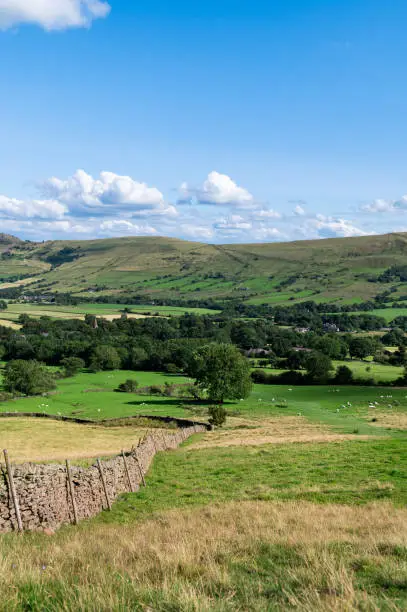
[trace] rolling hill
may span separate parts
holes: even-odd
[[[307,299],[318,301],[348,303],[366,300],[391,289],[395,300],[401,300],[406,292],[403,276],[389,275],[388,270],[395,266],[407,266],[407,234],[399,233],[387,235],[279,243],[212,245],[169,238],[131,237],[85,241],[53,241],[42,243],[23,242],[13,237],[0,235],[0,288],[24,285],[24,291],[43,293],[52,292],[67,292],[88,297],[94,295],[139,295],[147,300],[162,299],[201,300],[205,298],[221,299],[234,297],[252,303],[284,304]]]

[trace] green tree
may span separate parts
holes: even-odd
[[[64,369],[64,373],[65,377],[71,377],[76,375],[79,371],[85,367],[85,363],[83,359],[76,357],[67,357],[61,360],[61,364]]]
[[[90,369],[95,372],[99,371],[119,369],[121,365],[121,360],[117,350],[113,347],[108,345],[100,345],[95,348],[91,357],[90,365]]]
[[[202,347],[195,352],[193,362],[190,373],[196,380],[196,384],[200,389],[205,390],[209,398],[212,402],[221,403],[226,399],[238,399],[247,397],[251,391],[252,383],[250,375],[250,368],[248,360],[242,356],[238,349],[234,345],[213,343]]]
[[[330,372],[333,368],[332,362],[330,358],[324,354],[318,351],[314,351],[309,353],[306,360],[306,368],[307,374],[311,379],[316,380],[324,380],[328,377]]]
[[[335,377],[335,381],[337,384],[344,385],[351,384],[353,380],[353,373],[351,369],[346,365],[342,365],[337,368]]]
[[[354,357],[362,360],[371,355],[373,355],[377,347],[377,343],[371,338],[365,337],[355,337],[350,340],[349,347],[349,352],[351,357]]]
[[[37,361],[33,360],[14,360],[7,363],[4,371],[3,386],[5,390],[14,394],[19,393],[26,395],[38,395],[55,389],[56,385],[54,376],[44,365]]]

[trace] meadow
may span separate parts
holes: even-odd
[[[8,535],[0,537],[0,610],[13,610],[183,610],[276,610],[280,609],[323,610],[403,610],[407,605],[407,452],[407,389],[368,387],[298,387],[255,385],[248,400],[227,402],[228,416],[225,427],[192,437],[176,450],[158,454],[147,477],[147,488],[121,497],[110,511],[74,527],[65,527],[52,536],[40,534]],[[142,386],[167,382],[187,383],[189,379],[160,373],[115,371],[93,374],[85,372],[58,382],[58,392],[45,398],[29,398],[0,403],[1,411],[41,411],[97,419],[143,414],[162,414],[207,419],[207,406],[202,402],[170,397],[115,393],[113,389],[126,378],[136,378]],[[55,445],[72,454],[102,449],[100,444],[122,445],[128,429],[113,426],[110,440],[97,438],[109,430],[92,424],[79,432],[72,423],[0,418],[0,440],[12,434],[16,450],[20,428],[20,453],[37,453],[30,438],[45,442],[43,449],[55,454]]]
[[[124,309],[127,308],[132,311],[127,316],[136,318],[148,316],[160,316],[164,317],[175,316],[180,316],[188,312],[194,313],[198,315],[215,314],[219,311],[202,308],[175,307],[148,305],[114,304],[108,304],[88,303],[75,306],[59,306],[51,304],[15,303],[9,303],[7,310],[0,312],[0,324],[6,324],[7,321],[14,322],[18,321],[19,316],[24,314],[34,318],[39,318],[44,316],[56,319],[83,319],[86,314],[90,314],[111,320],[115,318],[120,318]]]

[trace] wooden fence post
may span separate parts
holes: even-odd
[[[137,465],[138,465],[139,470],[142,482],[144,487],[146,487],[146,484],[144,476],[139,459],[138,460],[137,454],[135,457]]]
[[[78,523],[78,515],[76,502],[73,483],[71,473],[69,460],[67,458],[66,462],[66,466],[68,482],[68,487],[72,504],[74,520],[73,522],[76,526]]]
[[[97,462],[97,463],[99,470],[102,483],[106,499],[107,506],[109,511],[111,510],[111,504],[108,493],[105,479],[102,466],[99,458],[98,457]]]
[[[131,480],[128,468],[126,457],[123,449],[122,451],[122,455],[124,463],[125,470],[128,482],[128,487],[129,485],[130,492],[132,492],[134,491]]]
[[[15,487],[13,475],[9,459],[8,453],[6,449],[3,450],[9,481],[9,485],[14,507],[17,521],[18,529],[19,532],[23,532],[23,527],[17,495]]]

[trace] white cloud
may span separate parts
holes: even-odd
[[[166,204],[162,193],[156,187],[150,187],[145,183],[139,182],[128,176],[123,176],[110,172],[105,171],[101,172],[99,178],[94,178],[83,170],[77,170],[74,175],[66,179],[62,179],[55,177],[50,178],[39,184],[40,188],[45,196],[58,200],[68,206],[70,212],[77,215],[90,214],[117,214],[124,211],[132,216],[163,215],[175,216],[177,212],[174,206]]]
[[[203,226],[198,226],[188,223],[182,223],[179,227],[181,234],[186,237],[196,239],[203,240],[210,239],[214,236],[214,232],[212,228]]]
[[[229,176],[214,171],[209,174],[207,178],[201,186],[197,188],[193,188],[186,183],[182,184],[179,190],[180,194],[179,203],[190,203],[195,201],[202,204],[234,207],[242,209],[252,209],[258,206],[255,201],[253,195],[246,189],[237,185]]]
[[[309,231],[313,229],[317,231],[317,236],[322,238],[337,237],[349,237],[369,235],[369,231],[368,233],[354,225],[352,221],[346,220],[339,218],[328,217],[318,214],[314,219],[310,219],[304,227],[305,233],[309,235]]]
[[[407,194],[398,200],[393,200],[377,199],[370,203],[362,206],[361,210],[368,213],[374,213],[399,212],[407,209]]]
[[[5,29],[25,23],[35,24],[47,30],[61,30],[69,28],[84,27],[89,27],[93,20],[106,17],[109,13],[111,8],[107,1],[101,0],[0,0],[0,28]]]
[[[262,209],[254,212],[252,216],[253,219],[261,220],[274,219],[279,219],[283,216],[280,213],[272,209]]]
[[[106,221],[101,223],[99,228],[102,233],[121,234],[125,233],[133,235],[153,235],[157,234],[157,230],[153,227],[146,225],[140,225],[132,223],[130,220],[120,219],[118,220],[112,220]]]
[[[281,240],[287,237],[280,231],[276,228],[272,227],[259,227],[254,230],[252,234],[256,240],[262,240],[266,241],[272,239]]]
[[[304,216],[306,213],[305,209],[299,204],[297,205],[296,205],[293,211],[296,216]]]
[[[0,194],[0,217],[15,218],[41,218],[43,219],[62,218],[67,211],[67,209],[65,205],[55,200],[28,200],[26,201],[8,197]]]
[[[230,215],[228,218],[221,219],[214,223],[213,227],[217,230],[225,231],[246,230],[252,229],[252,223],[248,220],[239,215]]]

